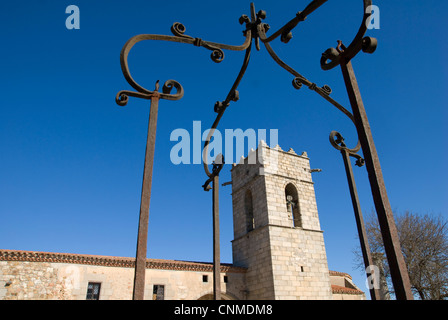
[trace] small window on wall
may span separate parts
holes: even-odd
[[[153,288],[153,300],[164,300],[164,285],[154,285]]]
[[[88,285],[87,289],[87,293],[86,300],[99,300],[100,291],[101,285],[101,283],[97,283],[89,282]]]

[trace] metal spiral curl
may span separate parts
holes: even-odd
[[[148,100],[153,96],[153,92],[149,93],[143,93],[130,91],[126,90],[119,91],[116,97],[116,103],[120,106],[126,106],[129,100],[129,96],[140,98]]]
[[[176,100],[181,98],[184,94],[183,88],[180,83],[174,80],[167,80],[164,84],[162,88],[163,95],[162,93],[161,97],[163,97],[169,100]],[[177,89],[175,94],[171,94],[171,92],[173,88]],[[169,96],[164,96],[167,95]]]
[[[215,63],[219,63],[223,61],[225,55],[224,54],[223,50],[216,48],[216,50],[215,48],[211,54],[211,58]]]
[[[365,162],[363,158],[359,155],[357,153],[359,150],[359,148],[350,149],[346,146],[344,137],[338,132],[333,130],[330,134],[329,139],[332,146],[336,149],[340,151],[344,150],[344,149],[348,152],[349,156],[356,158],[357,160],[355,164],[359,167],[360,167],[364,166]]]
[[[186,28],[183,24],[179,22],[175,22],[171,27],[171,31],[173,35],[180,37],[184,37],[191,38],[193,38],[187,35],[184,35],[185,31],[186,33]]]
[[[292,82],[293,87],[298,90],[302,88],[303,84],[301,79],[299,77],[295,77]]]
[[[211,42],[203,40],[200,38],[195,38],[191,36],[185,34],[187,28],[183,24],[179,22],[175,22],[171,27],[171,31],[174,36],[179,37],[185,39],[191,40],[193,45],[199,47],[203,47],[207,49],[212,51],[210,56],[213,62],[218,63],[222,62],[224,60],[225,56],[224,52],[222,48],[233,50],[239,50],[247,48],[245,47],[240,49],[239,47],[225,45]],[[246,20],[244,17],[240,18],[240,22],[243,21],[243,24]]]
[[[120,106],[126,106],[128,102],[129,98],[127,94],[125,92],[121,91],[116,95],[115,102]]]
[[[144,92],[137,92],[125,90],[118,92],[115,99],[116,103],[120,106],[126,106],[129,100],[129,96],[140,98],[148,100],[152,98],[156,93],[161,99],[172,100],[178,100],[182,98],[184,94],[184,90],[180,83],[174,80],[167,80],[164,84],[162,89],[162,93],[158,92],[158,80],[156,83],[156,90],[152,91],[147,90]],[[176,93],[172,94],[170,93],[174,87],[176,89]]]
[[[329,95],[332,93],[332,90],[330,86],[326,85],[325,85],[322,87],[321,88],[324,92],[325,93]]]
[[[304,84],[308,86],[310,90],[319,91],[319,93],[322,93],[326,95],[330,95],[332,92],[332,90],[330,86],[326,85],[319,87],[314,83],[312,83],[304,77],[298,76],[293,79],[292,84],[295,89],[301,89],[303,85]]]

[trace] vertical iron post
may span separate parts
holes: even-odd
[[[156,90],[151,97],[151,103],[149,116],[148,131],[144,167],[141,198],[140,213],[139,219],[135,267],[133,296],[133,300],[144,300],[145,278],[147,251],[148,223],[149,219],[149,211],[151,194],[152,178],[154,158],[157,123],[158,111],[158,104],[160,97],[159,93]]]
[[[219,219],[219,175],[215,175],[213,178],[212,188],[213,190],[212,194],[213,198],[213,286],[214,290],[213,292],[214,300],[221,300],[221,292],[220,269],[220,242]]]
[[[390,269],[392,281],[394,285],[395,295],[398,300],[413,300],[408,272],[400,246],[398,234],[387,194],[378,156],[374,143],[370,127],[357,82],[351,62],[343,59],[340,64],[344,80],[352,109],[357,131],[361,144],[365,161],[374,202],[383,239],[386,253]]]
[[[213,300],[221,300],[221,288],[220,273],[221,269],[220,256],[220,238],[219,215],[219,173],[222,169],[224,165],[224,157],[220,153],[213,163],[212,173],[209,172],[209,178],[202,187],[207,191],[212,190],[212,209],[213,231]],[[203,152],[204,167],[206,168],[207,162],[205,156],[207,148],[207,139]],[[210,183],[212,184],[210,187]]]
[[[367,279],[372,276],[369,266],[373,266],[373,260],[371,254],[363,219],[362,213],[357,191],[351,163],[350,158],[349,151],[344,146],[341,150],[342,157],[344,161],[345,168],[354,211],[360,242],[364,265],[365,267]],[[370,294],[372,300],[380,300],[379,290],[373,286],[369,286]],[[379,277],[379,274],[375,274],[374,277]]]

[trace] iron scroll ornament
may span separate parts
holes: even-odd
[[[237,51],[246,49],[250,42],[250,33],[247,34],[245,42],[239,46],[228,45],[205,41],[199,38],[194,38],[184,34],[186,29],[181,23],[175,22],[171,28],[171,30],[174,36],[150,34],[145,34],[137,35],[129,39],[123,47],[120,56],[120,62],[123,75],[127,81],[137,92],[125,90],[120,91],[116,97],[116,103],[121,106],[126,106],[129,96],[137,97],[145,99],[150,99],[154,92],[146,89],[135,81],[131,75],[128,62],[128,55],[133,46],[139,42],[147,40],[157,40],[191,44],[203,47],[212,51],[211,58],[214,62],[219,63],[225,58],[222,49],[234,50]],[[162,93],[159,93],[161,99],[172,100],[178,100],[182,98],[184,93],[183,88],[180,83],[174,80],[168,80],[163,87]],[[171,94],[172,88],[175,88],[177,92],[175,94]]]
[[[147,34],[136,35],[128,40],[122,49],[120,56],[120,61],[123,74],[128,83],[137,91],[121,90],[116,97],[116,103],[121,106],[126,105],[130,96],[146,99],[150,99],[156,93],[161,99],[172,100],[179,100],[184,96],[184,90],[180,83],[174,80],[168,80],[164,85],[161,93],[157,92],[158,84],[155,91],[151,91],[138,84],[131,75],[128,62],[128,55],[133,46],[141,41],[150,40],[166,41],[190,44],[207,49],[212,51],[211,58],[215,63],[221,63],[224,58],[223,50],[246,51],[242,67],[238,76],[225,100],[221,102],[215,102],[214,111],[218,114],[212,126],[203,148],[203,160],[205,172],[209,178],[203,186],[204,190],[208,190],[207,186],[213,176],[220,173],[216,166],[220,162],[215,160],[213,170],[209,170],[206,158],[210,141],[230,101],[236,101],[240,98],[237,88],[247,68],[250,58],[252,40],[254,40],[256,49],[260,50],[259,41],[263,43],[271,56],[280,66],[295,76],[293,86],[298,90],[304,84],[328,101],[346,115],[353,121],[353,115],[346,109],[330,97],[331,89],[328,85],[320,87],[304,77],[281,60],[275,53],[269,43],[280,36],[282,42],[287,43],[292,37],[292,31],[300,22],[305,21],[308,16],[328,0],[313,0],[304,10],[297,13],[295,17],[267,38],[266,33],[270,27],[261,21],[266,18],[266,12],[261,10],[256,14],[253,2],[250,8],[250,18],[245,15],[240,17],[240,24],[246,23],[246,30],[244,30],[245,40],[243,44],[236,46],[207,41],[187,35],[185,26],[176,21],[171,28],[172,36],[165,35]],[[331,48],[324,52],[321,59],[321,68],[327,70],[335,67],[340,63],[342,56],[346,59],[352,59],[360,50],[371,53],[376,49],[376,40],[372,38],[362,38],[367,30],[367,22],[371,14],[367,9],[372,5],[372,0],[363,0],[364,6],[364,13],[361,25],[356,36],[348,48],[343,47],[340,41],[337,49]],[[349,150],[351,154],[355,154],[360,148],[359,139],[357,145]],[[172,88],[176,88],[176,94],[171,94]]]
[[[370,37],[364,37],[367,30],[371,18],[371,14],[372,0],[363,0],[363,5],[364,13],[362,21],[360,26],[358,32],[352,41],[349,46],[342,51],[340,50],[342,42],[338,40],[338,48],[329,48],[323,53],[320,62],[322,70],[329,70],[334,68],[340,64],[344,60],[349,61],[358,54],[361,50],[366,53],[371,53],[375,52],[377,45],[377,39]]]
[[[359,167],[360,167],[364,166],[365,162],[363,158],[358,154],[356,150],[347,148],[347,147],[345,143],[345,139],[343,137],[340,133],[336,131],[332,131],[329,138],[331,145],[336,149],[340,151],[344,149],[348,152],[348,155],[354,158],[356,158],[356,160],[355,164]]]
[[[252,30],[252,39],[254,39],[256,49],[260,51],[260,39],[265,46],[268,52],[274,60],[283,68],[295,76],[292,83],[295,89],[300,89],[304,83],[306,85],[332,104],[349,118],[356,127],[353,115],[344,107],[330,97],[332,91],[328,84],[320,87],[307,79],[281,60],[276,54],[269,43],[273,40],[280,36],[282,42],[287,43],[292,37],[291,31],[301,22],[306,20],[307,16],[316,10],[328,0],[314,0],[302,11],[298,12],[295,17],[270,36],[266,37],[266,33],[270,29],[269,25],[261,22],[266,18],[266,12],[262,9],[255,15],[255,8],[253,3],[251,3],[251,19],[243,15],[240,19],[241,24],[245,21],[247,25],[247,30]],[[348,48],[344,47],[341,41],[338,41],[338,45],[337,49],[329,49],[322,55],[321,62],[322,69],[328,70],[337,66],[341,61],[343,56],[348,61],[354,57],[360,50],[367,53],[372,53],[376,50],[377,43],[376,39],[368,37],[362,38],[367,30],[368,23],[371,16],[371,12],[370,8],[372,4],[372,0],[363,0],[364,15],[358,32]],[[214,176],[218,174],[224,164],[222,155],[218,155],[223,162],[217,161],[213,162],[213,172],[209,171],[206,159],[208,145],[213,134],[225,110],[229,104],[230,100],[234,101],[238,100],[238,92],[236,89],[247,67],[249,61],[251,45],[246,50],[246,56],[240,73],[226,100],[215,104],[215,111],[218,115],[205,142],[203,153],[203,161],[205,171],[209,178],[203,186],[204,190],[211,190],[208,186]],[[348,151],[349,155],[357,158],[357,166],[363,166],[363,159],[357,153],[361,148],[361,144],[358,138],[357,145],[353,148],[348,148],[344,143],[344,148]],[[333,131],[330,135],[330,140],[333,140]],[[334,53],[331,56],[328,52]]]
[[[345,108],[331,97],[329,96],[332,92],[331,88],[327,85],[320,87],[306,78],[280,59],[272,48],[269,42],[263,42],[268,39],[265,34],[263,29],[266,28],[260,28],[259,31],[260,37],[266,48],[271,57],[283,68],[290,73],[295,77],[292,82],[293,87],[296,89],[301,89],[303,85],[306,85],[310,90],[314,91],[334,106],[349,118],[355,126],[354,116]],[[350,152],[350,154],[354,154],[360,150],[361,146],[359,139],[358,140],[356,146],[352,148],[347,148]]]
[[[265,33],[270,29],[269,25],[262,23],[258,24],[257,33],[259,38],[262,42],[270,55],[276,63],[295,77],[292,82],[293,88],[300,89],[304,85],[313,90],[347,116],[353,123],[356,126],[353,115],[345,108],[330,96],[332,89],[327,85],[320,87],[306,78],[280,59],[271,46],[270,42],[279,37],[282,42],[287,43],[292,39],[292,30],[301,22],[305,21],[308,16],[328,0],[314,0],[303,11],[299,11],[295,17],[278,30],[268,37]],[[371,10],[369,10],[372,4],[372,0],[363,0],[364,13],[360,29],[348,48],[344,47],[341,41],[338,41],[338,48],[331,48],[324,52],[321,59],[321,66],[323,70],[328,70],[337,66],[341,61],[343,56],[348,61],[356,55],[361,49],[365,52],[372,53],[375,51],[377,42],[376,39],[368,37],[362,38],[367,30],[367,25],[371,16]],[[361,149],[361,144],[358,138],[356,146],[352,148],[345,147],[351,156],[355,156],[357,152]],[[328,52],[332,52],[331,56]]]
[[[116,96],[116,103],[121,106],[125,106],[128,101],[128,97],[131,96],[146,99],[150,99],[154,94],[158,94],[161,99],[174,100],[178,100],[182,98],[184,93],[183,88],[180,83],[174,80],[168,80],[163,87],[162,93],[157,93],[157,86],[155,91],[147,90],[136,82],[131,75],[128,62],[128,56],[130,51],[134,45],[141,41],[152,40],[166,41],[190,44],[196,46],[205,48],[212,51],[211,58],[216,64],[222,62],[224,58],[224,54],[223,50],[239,51],[246,50],[243,66],[235,82],[226,99],[222,102],[217,102],[214,108],[218,115],[210,130],[203,149],[203,155],[207,154],[207,149],[214,132],[229,102],[238,100],[238,92],[236,89],[244,74],[249,61],[252,41],[252,32],[255,15],[252,13],[252,20],[245,15],[240,18],[240,24],[246,23],[245,40],[243,44],[236,46],[207,41],[200,38],[195,38],[185,34],[186,29],[184,25],[178,22],[174,23],[171,28],[172,36],[165,35],[145,34],[135,36],[129,39],[123,47],[120,56],[120,60],[122,72],[126,80],[136,91],[121,90]],[[217,160],[213,165],[212,173],[208,168],[208,163],[204,160],[204,168],[206,173],[209,178],[218,174],[223,165],[217,165]],[[177,92],[171,95],[172,88],[175,88]],[[203,189],[208,190],[206,181]]]

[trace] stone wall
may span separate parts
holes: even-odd
[[[37,262],[28,262],[14,261],[12,262],[0,261],[0,299],[5,300],[50,300],[55,299],[59,300],[72,299],[73,297],[70,288],[64,280],[58,278],[58,270],[51,263]]]
[[[35,252],[27,251],[0,250],[0,300],[85,300],[88,282],[101,283],[100,300],[128,300],[132,299],[133,276],[132,259],[126,258]],[[145,299],[152,299],[153,285],[165,285],[165,300],[185,300],[212,299],[212,268],[210,264],[169,260],[149,260],[146,281]],[[276,291],[276,295],[272,295],[273,276],[263,279],[255,268],[251,274],[245,269],[227,265],[221,265],[222,278],[221,286],[223,299],[294,299],[294,295],[287,292]],[[330,271],[333,294],[333,300],[365,300],[365,294],[354,285],[349,275],[345,273]],[[282,280],[299,280],[300,276],[314,276],[305,269],[303,273],[298,269],[291,274],[286,270],[276,274],[275,278]],[[309,291],[311,297],[316,297],[320,293],[313,292],[313,288],[305,287],[303,291],[305,297]],[[259,285],[247,290],[246,278]],[[208,276],[208,282],[203,282],[203,276]],[[281,274],[289,278],[281,279]],[[254,236],[258,232],[254,232],[249,236]],[[224,276],[228,278],[224,283]],[[278,283],[279,287],[285,286]]]
[[[35,252],[0,250],[0,300],[86,300],[88,282],[101,283],[99,300],[132,300],[132,294],[134,270],[130,258],[122,258]],[[213,280],[212,264],[166,260],[148,260],[145,281],[145,299],[153,299],[153,285],[164,285],[165,300],[195,300],[213,293]],[[224,299],[245,299],[245,269],[223,265],[221,269],[221,286]],[[205,275],[208,281],[204,282]]]
[[[234,222],[233,261],[235,265],[247,268],[246,280],[250,299],[332,299],[332,294],[323,236],[320,226],[309,162],[306,152],[299,156],[291,149],[285,153],[280,147],[270,148],[261,141],[257,150],[252,152],[232,168],[232,193]],[[297,194],[297,204],[300,214],[300,228],[294,225],[293,216],[286,206],[285,187],[292,185]],[[246,223],[247,210],[244,200],[245,195],[250,190],[253,201],[254,230],[247,230]]]

